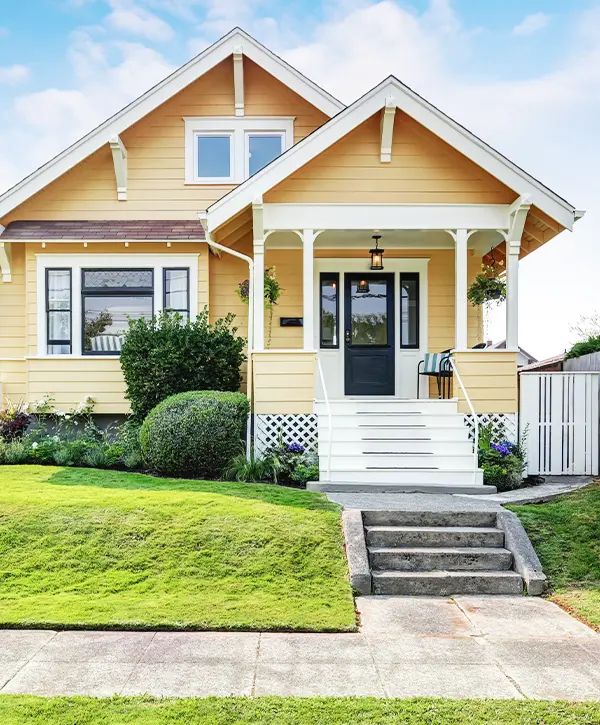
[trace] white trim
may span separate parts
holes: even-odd
[[[189,185],[208,184],[223,184],[242,183],[249,175],[249,166],[248,135],[268,133],[282,137],[282,154],[293,145],[295,117],[272,117],[258,118],[245,116],[241,117],[183,117],[185,129],[185,183]],[[228,177],[197,177],[198,162],[196,138],[200,137],[226,135],[230,136],[230,173]]]
[[[293,135],[286,131],[280,130],[251,130],[246,129],[244,133],[244,179],[250,178],[250,160],[251,156],[250,151],[250,137],[265,136],[276,136],[280,138],[281,144],[281,149],[280,154],[284,153],[291,146],[290,142],[290,138],[293,139]]]
[[[50,357],[70,359],[76,357],[92,358],[96,356],[90,355],[82,356],[81,343],[81,270],[88,267],[111,268],[152,268],[154,272],[154,314],[159,314],[163,308],[163,269],[173,267],[190,267],[190,318],[194,319],[198,313],[198,294],[199,290],[198,269],[199,254],[182,254],[172,253],[151,255],[131,253],[119,255],[111,254],[85,254],[77,255],[36,253],[37,327],[37,357],[42,358]],[[70,268],[72,272],[71,328],[72,350],[71,355],[47,355],[47,350],[45,269],[55,267]],[[100,356],[104,358],[113,356]]]
[[[127,201],[127,181],[128,177],[127,156],[127,151],[120,137],[116,135],[110,138],[109,143],[113,159],[117,189],[117,197],[118,201]]]
[[[314,246],[315,234],[312,229],[304,229],[302,235],[303,259],[303,346],[305,350],[309,350],[313,348],[315,343],[314,340]]]
[[[234,53],[235,48],[243,44],[243,54],[321,111],[330,117],[342,110],[344,105],[239,28],[235,28],[221,39],[78,141],[0,196],[0,218],[43,188],[107,143],[113,135],[118,135],[157,108]]]
[[[263,217],[263,208],[262,197],[252,204],[253,226],[253,257],[254,261],[253,300],[254,306],[253,311],[249,310],[249,315],[253,315],[254,339],[254,351],[263,352],[265,344],[264,304],[265,276],[265,247]]]
[[[381,144],[380,161],[384,164],[392,161],[392,145],[393,139],[394,121],[396,109],[396,105],[392,96],[386,98],[386,103],[381,113]]]
[[[391,229],[414,230],[443,230],[461,228],[484,230],[509,229],[509,205],[425,204],[295,204],[264,203],[264,221],[266,229],[282,231],[308,227],[315,229],[338,230],[350,229],[381,230]],[[209,226],[211,217],[208,211]]]
[[[0,241],[0,270],[3,283],[10,283],[12,278],[11,269],[11,242],[4,242]],[[0,235],[3,228],[5,227],[0,227]]]
[[[264,194],[291,174],[383,108],[391,94],[397,107],[519,194],[529,194],[532,202],[554,219],[567,228],[572,229],[574,221],[575,209],[567,202],[474,135],[437,109],[395,78],[390,77],[297,144],[287,153],[253,176],[251,181],[246,182],[209,207],[209,227],[212,231],[246,207],[257,194]]]
[[[468,233],[466,229],[457,229],[454,236],[455,244],[455,348],[460,349],[467,348],[468,326],[467,287],[468,274],[467,267],[468,263],[467,254],[467,249]]]
[[[234,87],[234,96],[235,116],[244,116],[244,79],[243,56],[243,46],[234,46],[233,51]]]

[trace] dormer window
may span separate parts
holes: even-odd
[[[259,118],[253,117],[207,117],[185,118],[185,184],[238,184],[259,171],[293,145],[294,118],[284,117]]]

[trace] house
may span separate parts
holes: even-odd
[[[452,490],[481,489],[482,479],[470,439],[480,422],[490,421],[515,432],[517,411],[518,303],[519,260],[573,225],[584,214],[391,75],[347,107],[238,28],[233,31],[0,197],[0,383],[5,397],[34,400],[51,394],[60,406],[73,406],[88,394],[97,399],[97,413],[114,416],[128,412],[118,354],[127,320],[170,308],[192,317],[207,305],[212,320],[234,311],[251,350],[247,373],[258,448],[284,434],[320,450],[321,488],[407,490],[444,486]],[[505,349],[470,349],[482,340],[481,311],[467,304],[467,288],[491,250],[507,269],[507,339]],[[452,349],[453,399],[438,401],[432,381],[416,374],[423,355]],[[263,303],[265,267],[274,269],[283,291],[271,331]],[[251,273],[253,304],[244,305],[235,290]]]
[[[562,372],[564,364],[564,353],[539,361],[535,361],[520,368],[518,373],[527,372]]]
[[[538,362],[538,360],[526,351],[519,345],[517,356],[517,367],[520,368],[524,366],[533,364]],[[497,350],[506,349],[506,340],[503,340],[497,343],[492,343],[487,346],[489,350]]]

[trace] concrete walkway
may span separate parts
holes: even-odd
[[[0,630],[0,682],[2,694],[73,695],[151,694],[156,696],[263,695],[412,697],[417,696],[520,698],[554,698],[578,700],[600,698],[600,636],[551,603],[537,598],[460,596],[452,599],[401,597],[362,597],[356,601],[363,622],[360,634],[314,634],[99,632]]]

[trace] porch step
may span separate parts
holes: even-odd
[[[399,456],[415,455],[420,456],[442,455],[455,456],[460,455],[473,457],[473,444],[467,440],[454,440],[440,441],[424,438],[386,438],[364,437],[358,440],[332,440],[331,449],[332,456],[373,455],[381,455],[385,454]],[[319,440],[319,454],[326,457],[329,453],[329,442],[325,440]]]
[[[405,399],[390,397],[375,397],[366,396],[362,397],[349,397],[329,401],[329,408],[333,414],[351,414],[371,411],[398,412],[398,413],[415,411],[439,414],[446,413],[456,414],[458,409],[458,399]],[[327,410],[327,405],[324,400],[316,399],[315,404],[315,412],[325,414]]]
[[[523,593],[523,582],[521,576],[513,571],[426,571],[422,572],[388,571],[372,571],[373,593],[377,595],[412,595],[449,596],[460,594],[495,595],[517,595]]]
[[[463,417],[456,413],[439,413],[408,411],[404,413],[394,412],[385,412],[377,410],[371,410],[360,414],[348,412],[332,413],[332,422],[335,427],[340,425],[344,427],[363,428],[377,426],[385,427],[394,426],[415,426],[426,427],[436,425],[440,425],[458,428],[464,427]],[[328,425],[328,415],[324,413],[319,413],[318,421],[319,429],[326,429]]]
[[[354,442],[365,440],[414,441],[422,441],[426,440],[435,441],[468,442],[472,451],[472,445],[469,441],[467,426],[461,425],[399,425],[393,424],[383,425],[359,424],[354,420],[344,423],[337,418],[333,418],[331,441]],[[327,418],[319,421],[319,440],[325,442],[329,440],[329,429]]]
[[[435,527],[415,526],[366,526],[366,542],[368,547],[388,548],[392,547],[412,549],[416,547],[434,548],[439,547],[446,548],[483,547],[504,547],[504,533],[499,529],[494,527],[440,526]]]
[[[431,451],[427,453],[403,452],[391,452],[355,451],[355,455],[343,454],[331,454],[331,470],[345,470],[352,468],[371,470],[436,470],[469,469],[473,470],[475,460],[472,452],[467,454],[453,453],[435,453]],[[324,453],[321,458],[321,470],[325,470],[328,462],[328,454]]]
[[[468,484],[426,483],[383,483],[343,481],[315,481],[307,483],[307,490],[318,492],[336,493],[387,494],[409,493],[460,494],[492,495],[497,492],[496,487],[477,483]]]
[[[474,547],[441,547],[393,548],[376,547],[369,549],[369,558],[373,570],[416,571],[455,571],[459,570],[470,571],[509,570],[512,565],[512,553],[504,548]]]
[[[328,456],[320,456],[321,483],[331,485],[335,483],[354,484],[359,484],[365,487],[374,486],[384,487],[391,484],[409,484],[413,490],[419,490],[418,486],[454,486],[470,488],[483,485],[483,472],[479,469],[476,474],[472,468],[448,469],[439,469],[435,467],[435,462],[426,468],[412,468],[407,466],[385,467],[378,466],[346,467],[332,467],[328,482],[323,479],[327,476]],[[332,488],[324,488],[318,490],[335,490]]]

